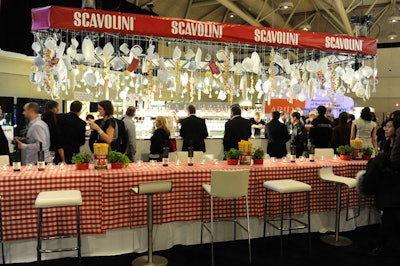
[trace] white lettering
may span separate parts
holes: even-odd
[[[81,13],[79,12],[74,12],[74,26],[79,27],[81,26]]]
[[[259,29],[255,29],[254,34],[254,38],[255,42],[259,42],[266,43],[275,44],[294,45],[298,45],[299,38],[299,34],[297,33],[271,30]]]
[[[215,38],[222,38],[223,36],[223,26],[221,25],[215,25],[207,23],[195,22],[172,21],[171,24],[171,33],[175,35],[192,36],[202,37]]]
[[[331,37],[327,36],[326,38],[325,36],[325,47],[331,49],[345,50],[356,51],[362,51],[363,49],[363,40],[350,39],[346,38],[338,37]]]
[[[176,21],[172,21],[171,26],[171,33],[175,35],[178,34],[178,22]]]
[[[87,12],[74,12],[74,20],[73,22],[75,27],[95,28],[102,29],[102,28],[118,30],[127,31],[134,31],[134,25],[135,18],[127,16],[120,15],[100,14],[91,14]]]

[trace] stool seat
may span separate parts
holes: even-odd
[[[82,199],[81,192],[78,190],[63,190],[61,191],[50,191],[40,192],[37,197],[35,201],[35,207],[38,208],[61,207],[66,206],[74,206],[81,205],[82,203]]]
[[[343,184],[350,188],[352,188],[356,187],[357,181],[357,179],[353,178],[346,177],[335,175],[331,167],[327,167],[325,168],[321,168],[319,174],[320,172],[320,178],[325,181],[330,182],[338,183]]]
[[[308,233],[308,242],[310,252],[311,250],[311,234],[310,211],[310,198],[311,186],[305,183],[298,181],[290,179],[283,179],[281,180],[273,180],[264,182],[263,185],[266,188],[265,193],[264,222],[263,230],[264,232],[263,236],[266,237],[266,225],[268,224],[280,231],[280,255],[283,256],[283,231],[289,231],[289,236],[293,230],[307,229]],[[300,221],[300,220],[292,216],[292,193],[306,193],[307,211],[307,222]],[[267,218],[268,198],[268,190],[271,190],[280,193],[280,218]],[[285,207],[285,196],[289,196],[289,205],[288,216],[285,217],[284,213]],[[294,226],[292,222],[297,222],[301,226]],[[284,221],[288,221],[288,226],[284,226]],[[275,225],[276,221],[280,223],[280,225]]]
[[[172,182],[170,181],[156,181],[152,182],[145,182],[139,183],[137,187],[135,187],[131,188],[132,191],[137,194],[152,194],[164,192],[168,192],[172,191]]]
[[[263,183],[264,187],[277,192],[282,193],[289,193],[304,192],[311,191],[311,186],[302,182],[290,179],[285,179],[283,180],[279,180],[267,181]]]

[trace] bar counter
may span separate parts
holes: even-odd
[[[137,163],[131,163],[128,168],[103,170],[75,170],[75,166],[71,165],[62,170],[57,166],[52,169],[47,168],[43,171],[37,171],[36,167],[30,170],[24,166],[20,172],[13,172],[11,168],[0,171],[0,193],[2,200],[3,225],[6,244],[10,243],[9,260],[15,262],[22,261],[16,255],[11,247],[16,240],[29,241],[34,255],[35,250],[32,239],[36,238],[36,223],[37,211],[33,204],[39,191],[70,189],[78,189],[82,191],[83,202],[81,209],[81,232],[90,238],[94,235],[106,236],[116,230],[142,230],[146,224],[146,199],[144,195],[133,195],[132,204],[133,208],[132,225],[135,229],[130,229],[130,210],[129,189],[141,182],[160,180],[173,180],[173,191],[163,195],[163,226],[170,224],[199,224],[200,217],[202,184],[210,182],[212,170],[250,169],[249,192],[250,216],[256,225],[253,229],[253,237],[260,237],[265,198],[264,181],[280,179],[295,179],[311,185],[311,211],[314,215],[313,221],[321,213],[330,213],[334,215],[336,190],[333,184],[322,181],[318,176],[318,169],[327,166],[333,166],[335,174],[352,177],[360,170],[365,169],[366,161],[316,160],[315,162],[303,161],[289,162],[265,160],[263,165],[248,165],[228,166],[226,161],[197,163],[192,167],[182,162],[180,166],[171,162],[167,168],[160,164],[144,163],[139,167]],[[70,223],[74,213],[74,208],[64,209],[46,210],[44,216],[44,234],[50,236],[59,233],[69,233],[74,232],[75,225]],[[293,195],[293,209],[295,215],[302,215],[306,212],[304,195]],[[226,217],[232,214],[231,203],[219,202],[217,217]],[[312,231],[320,231],[331,226],[330,219],[326,225],[322,218],[312,225]],[[270,200],[275,208],[270,208],[270,215],[278,215],[279,196],[272,194]],[[189,241],[180,240],[171,244],[189,244],[198,242],[199,236],[197,230],[188,233],[193,238]],[[132,250],[140,252],[147,243],[135,243],[133,247],[122,247],[121,253]],[[159,197],[155,196],[154,205],[155,223],[160,223]],[[244,201],[240,200],[238,204],[238,217],[245,217]],[[350,195],[350,207],[355,208],[357,201],[357,193],[353,190]],[[168,238],[179,233],[174,231],[179,229],[172,226],[173,230],[161,238]],[[171,243],[164,245],[155,245],[156,250],[167,248]],[[91,251],[84,249],[84,256],[96,255]],[[343,203],[347,198],[347,189],[343,189]]]

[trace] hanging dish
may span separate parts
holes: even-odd
[[[107,42],[103,48],[103,55],[105,58],[110,57],[114,54],[114,49],[113,45],[109,42],[108,43]]]
[[[251,58],[247,57],[242,61],[242,65],[245,71],[250,72],[252,72],[253,68],[253,62]]]
[[[86,61],[90,63],[93,61],[94,57],[94,47],[93,43],[90,38],[87,37],[83,40],[82,45],[82,53],[85,60]]]
[[[173,54],[172,56],[174,60],[176,60],[180,59],[181,55],[181,51],[179,47],[177,45],[174,49]]]
[[[313,61],[308,61],[306,64],[306,70],[311,73],[314,73],[319,71],[319,66],[317,62],[312,60]]]
[[[198,67],[199,65],[200,67],[202,55],[202,52],[200,48],[197,48],[196,54],[195,57],[195,61]]]
[[[226,54],[224,50],[218,50],[216,53],[216,57],[218,61],[225,61],[226,59]]]

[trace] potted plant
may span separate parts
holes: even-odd
[[[238,165],[240,156],[241,155],[241,151],[237,149],[233,148],[232,147],[229,151],[225,151],[225,156],[227,160],[227,164],[230,165]]]
[[[254,149],[252,154],[253,164],[263,164],[264,160],[265,151],[260,147],[256,147],[258,148]]]
[[[110,151],[108,157],[108,162],[111,163],[111,168],[114,169],[119,169],[128,166],[131,161],[130,160],[127,155],[124,154],[120,152],[114,151]]]
[[[71,162],[75,164],[77,170],[87,170],[89,167],[89,163],[91,159],[91,157],[89,154],[85,153],[76,153],[78,154],[74,154],[71,160]]]
[[[369,160],[371,157],[374,151],[374,148],[369,146],[368,147],[364,147],[362,150],[362,159],[365,160]]]
[[[336,150],[340,155],[340,159],[343,160],[351,160],[351,157],[353,153],[354,149],[349,145],[340,145],[340,146],[336,148]]]

